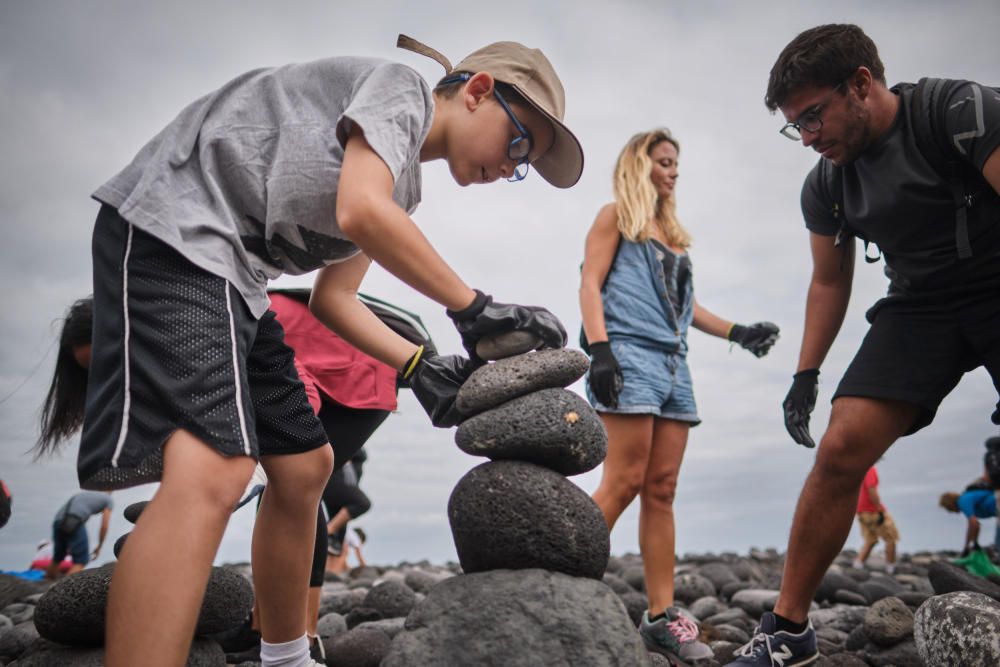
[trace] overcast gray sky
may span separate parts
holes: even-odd
[[[692,331],[690,358],[703,425],[692,431],[676,504],[679,552],[773,546],[784,549],[792,508],[814,454],[793,444],[784,431],[779,406],[795,368],[810,261],[797,199],[802,179],[817,158],[776,133],[781,123],[762,104],[769,69],[781,48],[801,30],[826,22],[858,22],[878,44],[891,83],[927,75],[960,77],[998,84],[1000,6],[994,1],[783,2],[437,2],[189,2],[152,3],[1,0],[0,8],[0,212],[6,240],[0,247],[0,281],[8,286],[0,349],[0,474],[15,493],[15,515],[0,535],[0,569],[23,568],[59,505],[76,489],[75,441],[61,457],[35,465],[23,454],[37,436],[37,412],[53,369],[57,319],[71,301],[91,292],[89,240],[97,205],[87,197],[187,103],[248,69],[337,55],[371,55],[400,60],[435,81],[442,72],[435,62],[394,48],[397,32],[406,32],[457,60],[488,42],[510,38],[542,49],[557,68],[567,92],[567,122],[584,145],[587,166],[577,187],[559,192],[533,175],[521,183],[457,188],[442,162],[424,166],[424,200],[413,219],[465,280],[502,300],[545,305],[561,317],[574,338],[580,322],[576,296],[584,236],[599,207],[610,199],[610,172],[620,147],[634,132],[666,124],[682,142],[678,211],[692,235],[698,301],[724,317],[740,321],[771,319],[782,326],[782,339],[763,360]],[[372,537],[367,552],[373,562],[455,558],[444,507],[458,477],[479,461],[457,451],[449,431],[433,430],[409,392],[402,393],[399,410],[373,438],[363,486],[375,502],[363,522]],[[964,525],[935,506],[938,493],[960,487],[980,471],[983,440],[997,431],[987,420],[997,394],[981,369],[967,376],[942,406],[934,425],[896,445],[880,466],[884,498],[900,525],[903,549],[958,547]],[[886,289],[881,266],[859,263],[850,312],[823,371],[813,431],[818,440],[829,413],[829,396],[867,328],[862,313]],[[363,289],[422,314],[441,349],[457,353],[461,343],[440,308],[375,267]],[[236,514],[219,553],[219,561],[248,560],[251,512]],[[613,552],[637,551],[635,508],[624,516],[613,536]],[[153,486],[117,493],[119,506],[152,496]],[[574,479],[589,493],[600,479],[597,471]],[[128,529],[116,511],[112,537]],[[307,286],[307,276],[278,283]]]

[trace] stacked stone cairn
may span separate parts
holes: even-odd
[[[104,664],[104,644],[107,599],[115,562],[59,579],[37,598],[33,611],[34,636],[11,665],[18,667],[99,667]],[[249,616],[253,603],[253,589],[247,578],[237,570],[227,567],[213,567],[210,575],[195,631],[195,637],[186,665],[190,667],[223,667],[227,665],[226,654],[215,636],[240,630]],[[144,502],[131,505],[124,510],[125,518],[134,523],[145,506]],[[128,534],[117,540],[113,551],[117,557]],[[147,575],[154,578],[158,573],[151,571]]]
[[[591,498],[565,476],[587,472],[603,462],[607,449],[607,434],[595,411],[578,395],[564,388],[584,375],[590,362],[581,352],[567,349],[531,351],[539,342],[531,335],[513,334],[481,344],[476,353],[495,362],[477,369],[458,392],[457,407],[466,417],[456,431],[456,443],[463,452],[491,459],[468,472],[455,486],[448,504],[449,520],[463,574],[437,584],[407,617],[403,631],[397,635],[381,667],[451,667],[462,665],[518,667],[588,665],[627,666],[648,665],[649,657],[621,600],[602,580],[609,558],[609,535],[603,515]]]

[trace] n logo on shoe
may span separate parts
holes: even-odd
[[[794,656],[788,645],[783,645],[778,652],[770,654],[772,659],[779,667],[784,667],[785,660]]]

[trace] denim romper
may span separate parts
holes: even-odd
[[[654,241],[636,242],[621,238],[617,252],[601,293],[606,327],[612,350],[622,370],[624,383],[617,408],[611,408],[598,402],[587,383],[586,390],[588,398],[597,411],[624,414],[651,414],[658,417],[687,422],[693,426],[699,423],[690,373],[686,360],[688,328],[693,318],[693,281],[690,277],[678,288],[679,271],[683,259],[689,262],[686,254],[678,254]],[[668,283],[678,297],[676,307],[669,297]],[[668,276],[663,263],[666,258],[670,272]]]

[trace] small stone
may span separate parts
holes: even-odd
[[[140,501],[127,506],[123,511],[124,518],[134,525],[145,508],[149,503],[149,501]]]
[[[648,608],[648,598],[642,593],[632,590],[628,592],[618,594],[619,598],[625,606],[627,614],[636,627],[638,627],[644,613]]]
[[[120,558],[120,554],[123,547],[130,533],[125,533],[120,536],[115,542],[113,546],[113,553],[116,558]]]
[[[512,331],[484,338],[478,341],[476,345],[476,353],[482,360],[493,361],[518,355],[538,349],[542,344],[542,340],[535,332],[523,331]]]
[[[700,598],[708,596],[716,596],[716,591],[715,586],[710,580],[705,577],[695,573],[686,573],[675,576],[674,581],[674,598],[686,604],[688,604]]]
[[[515,459],[536,463],[568,476],[592,470],[604,460],[607,450],[607,432],[597,414],[585,400],[573,392],[562,389],[544,389],[509,401],[498,407],[481,413],[463,422],[456,431],[455,440],[460,450],[475,456],[485,456],[493,460]]]
[[[362,606],[375,609],[380,613],[382,618],[405,617],[414,606],[416,597],[414,592],[403,583],[395,581],[384,581],[371,589],[365,598]]]
[[[894,597],[886,597],[876,602],[867,610],[864,620],[865,635],[875,644],[885,647],[892,646],[912,635],[914,626],[914,615],[901,599]]]
[[[460,389],[456,398],[456,406],[463,413],[469,416],[500,405],[519,396],[543,389],[566,387],[582,377],[589,367],[589,358],[580,351],[563,348],[541,350],[504,359],[483,366],[473,372]]]
[[[835,593],[832,601],[836,603],[840,603],[852,605],[867,606],[869,605],[869,601],[864,597],[866,596],[854,592],[842,589],[838,589]]]
[[[348,629],[345,617],[338,613],[332,612],[321,616],[317,624],[317,633],[322,640],[348,631]]]
[[[760,589],[747,589],[736,592],[730,601],[731,605],[742,609],[752,617],[759,617],[763,612],[772,610],[780,592],[776,590]]]
[[[352,629],[365,622],[381,620],[383,616],[378,610],[370,607],[360,606],[352,609],[345,617],[345,621],[348,629]]]
[[[389,652],[391,643],[389,636],[381,630],[374,628],[355,628],[345,633],[339,634],[324,641],[324,647],[326,654],[326,664],[330,667],[378,667]]]

